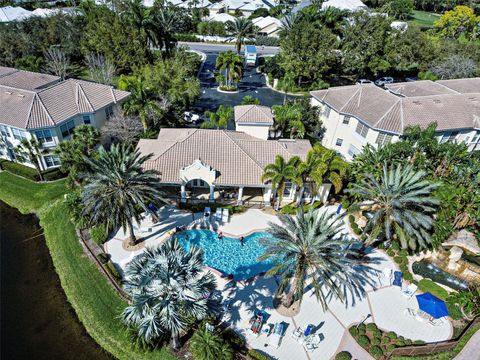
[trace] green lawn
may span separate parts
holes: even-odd
[[[422,11],[414,10],[413,12],[413,16],[411,20],[413,22],[422,27],[429,28],[433,27],[433,23],[439,19],[439,15],[433,13]]]
[[[62,200],[64,195],[67,191],[64,180],[46,184],[38,184],[3,171],[0,175],[0,199],[24,213],[36,213],[44,230],[46,241],[62,286],[70,303],[75,310],[79,319],[83,324],[90,335],[103,349],[120,359],[159,359],[164,360],[176,359],[167,350],[143,351],[133,348],[131,344],[131,339],[119,318],[119,314],[126,304],[110,286],[97,269],[85,255],[76,236],[74,227],[69,218],[68,211]]]

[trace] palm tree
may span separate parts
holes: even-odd
[[[328,149],[317,143],[314,146],[311,151],[313,151],[318,160],[317,165],[310,174],[310,176],[316,186],[316,191],[324,183],[327,181],[333,185],[335,193],[339,193],[343,186],[343,181],[346,175],[349,166],[334,150]]]
[[[276,155],[274,163],[267,165],[264,170],[264,173],[261,178],[262,182],[270,181],[273,189],[275,189],[277,194],[277,199],[276,210],[278,210],[282,201],[283,196],[287,182],[291,181],[296,183],[297,177],[296,170],[296,166],[301,160],[296,156],[292,157],[286,162],[282,156]]]
[[[235,43],[237,54],[240,54],[242,44],[244,44],[246,39],[249,38],[254,37],[256,33],[256,28],[253,24],[251,19],[240,17],[232,21],[226,21],[226,30],[229,35],[231,40],[235,39]]]
[[[180,24],[181,22],[177,10],[172,7],[168,6],[155,6],[154,8],[156,11],[154,21],[158,38],[157,42],[162,44],[165,49],[166,56],[171,56],[172,50],[176,45],[177,41],[174,35],[176,33],[180,30]]]
[[[327,308],[328,297],[334,296],[346,302],[348,294],[355,296],[365,295],[364,284],[371,283],[368,273],[374,271],[364,264],[374,260],[367,257],[361,258],[359,252],[351,248],[356,242],[342,234],[343,221],[334,213],[327,212],[323,207],[304,213],[302,208],[296,216],[284,215],[278,215],[281,224],[270,223],[267,232],[273,236],[261,240],[265,248],[265,254],[261,256],[260,260],[272,259],[276,264],[267,272],[267,276],[280,276],[278,294],[282,293],[289,287],[288,293],[283,300],[284,306],[289,307],[296,301],[301,302],[307,284],[311,284],[315,295],[322,305],[323,309]]]
[[[260,105],[260,101],[258,98],[248,95],[243,97],[241,105]]]
[[[210,119],[201,125],[201,129],[215,129],[213,128],[219,129],[221,128],[226,129],[229,123],[233,116],[233,111],[234,113],[233,107],[229,107],[220,105],[216,113],[211,112],[206,110],[205,115]]]
[[[221,336],[211,331],[203,330],[203,329],[195,332],[191,339],[190,344],[190,349],[192,353],[194,360],[229,360],[233,359],[233,351],[229,344],[225,343]]]
[[[142,166],[152,155],[141,156],[138,150],[129,146],[113,144],[109,152],[101,146],[96,157],[92,159],[85,157],[85,161],[89,167],[90,171],[81,175],[86,184],[81,197],[84,208],[83,215],[89,217],[91,225],[106,224],[108,228],[116,228],[121,227],[130,234],[130,245],[135,245],[137,240],[134,233],[133,220],[139,223],[141,219],[140,211],[149,212],[147,202],[164,202],[160,192],[159,177],[158,172],[151,170],[143,170]]]
[[[301,121],[302,117],[302,113],[300,109],[295,103],[289,103],[284,105],[273,105],[272,109],[275,116],[275,127],[277,131],[281,132],[282,136],[285,136],[287,132],[287,129],[294,127],[296,124],[297,128],[301,124],[300,130],[303,126],[303,132],[306,131]]]
[[[230,87],[233,82],[240,80],[243,72],[243,64],[240,56],[229,50],[229,51],[225,52],[221,52],[217,58],[216,63],[216,68],[221,71],[226,71],[225,82],[225,86]]]
[[[191,247],[187,253],[177,240],[170,237],[167,241],[156,247],[148,248],[132,260],[125,269],[125,277],[124,288],[131,299],[130,304],[124,309],[122,316],[126,325],[134,327],[140,341],[144,343],[150,344],[162,337],[170,336],[172,348],[176,351],[179,347],[179,339],[181,334],[190,328],[191,320],[202,320],[208,315],[216,312],[216,303],[210,295],[214,290],[216,286],[215,278],[212,273],[203,271],[203,251],[197,247]]]
[[[302,13],[290,13],[284,17],[281,21],[282,23],[282,27],[279,34],[281,38],[283,38],[287,36],[291,31],[295,25],[300,20],[301,14]]]
[[[415,171],[411,165],[393,167],[389,168],[384,164],[382,177],[378,180],[370,174],[365,174],[365,179],[359,184],[354,184],[350,192],[358,194],[363,201],[358,203],[353,208],[363,208],[367,214],[368,222],[363,232],[369,234],[368,243],[373,243],[379,241],[385,241],[388,245],[392,240],[398,241],[403,249],[409,248],[413,250],[420,248],[425,248],[432,242],[430,234],[434,221],[432,217],[438,206],[439,200],[431,196],[433,191],[439,187],[440,183],[433,183],[426,179],[425,171]]]
[[[29,139],[23,138],[18,146],[14,148],[14,151],[16,159],[22,162],[26,162],[27,161],[33,164],[38,174],[40,181],[44,180],[42,173],[43,169],[42,160],[42,155],[49,153],[46,149],[44,149],[37,139],[33,138]]]

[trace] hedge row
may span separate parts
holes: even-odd
[[[33,181],[39,181],[40,179],[38,174],[35,168],[29,167],[19,163],[13,162],[6,160],[0,160],[1,168],[11,173]],[[51,181],[63,178],[67,175],[61,172],[59,168],[54,168],[42,172],[45,181]]]

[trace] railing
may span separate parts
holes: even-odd
[[[456,339],[442,342],[429,343],[424,345],[403,347],[395,349],[385,356],[387,360],[394,356],[406,356],[423,355],[427,355],[434,354],[439,352],[453,349],[458,343],[465,333],[474,326],[480,322],[480,317],[477,317],[468,325]]]
[[[175,202],[179,204],[185,205],[204,204],[206,205],[214,203],[216,204],[233,205],[237,205],[237,198],[232,199],[226,198],[217,198],[212,201],[208,199],[190,198],[183,199],[178,196],[167,196],[169,195],[163,197],[170,201]],[[244,200],[242,203],[243,206],[247,208],[264,208],[265,206],[264,201],[258,200]]]

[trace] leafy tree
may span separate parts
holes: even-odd
[[[392,165],[389,169],[385,163],[381,179],[377,181],[371,174],[364,174],[365,178],[360,184],[353,184],[353,189],[348,191],[358,194],[363,201],[356,204],[355,208],[366,209],[368,221],[364,231],[369,236],[368,243],[398,241],[403,249],[409,248],[413,250],[425,248],[432,242],[431,233],[434,221],[432,216],[439,204],[439,200],[431,196],[433,191],[439,187],[439,183],[432,182],[426,179],[426,171],[415,171],[411,165],[406,166],[398,165],[395,169]]]
[[[182,333],[189,329],[192,320],[202,320],[210,314],[216,312],[215,303],[210,294],[215,290],[216,282],[212,273],[203,271],[203,251],[197,247],[191,247],[187,253],[175,238],[170,238],[157,247],[149,248],[134,258],[126,267],[124,289],[131,298],[131,304],[125,308],[122,314],[124,322],[135,329],[139,340],[144,343],[151,344],[155,341],[167,336],[171,338],[171,345],[174,350],[178,350],[180,344],[179,339]],[[200,342],[196,337],[196,343]]]
[[[238,82],[241,78],[243,71],[243,63],[240,56],[229,50],[225,52],[221,52],[217,58],[216,63],[216,68],[220,71],[225,71],[226,74],[225,79],[225,87],[231,87],[234,82]]]
[[[444,60],[439,62],[435,66],[430,67],[429,71],[433,74],[440,79],[446,79],[467,78],[476,76],[479,70],[476,63],[470,58],[462,54],[455,54],[450,56]]]
[[[229,123],[233,117],[234,110],[232,107],[228,107],[221,104],[218,109],[214,114],[214,112],[206,111],[205,114],[209,119],[208,121],[204,122],[201,126],[202,129],[221,129],[219,128],[226,129]]]
[[[274,163],[267,165],[264,170],[264,173],[261,178],[262,182],[270,181],[273,189],[276,190],[277,196],[276,210],[278,210],[282,201],[283,196],[285,191],[286,183],[289,181],[295,181],[297,178],[296,170],[294,169],[300,160],[297,156],[291,157],[287,162],[281,155],[276,155]]]
[[[354,296],[365,294],[364,286],[372,281],[368,278],[369,267],[364,265],[371,261],[367,256],[360,259],[358,251],[353,250],[354,240],[345,236],[342,232],[343,222],[338,219],[336,214],[327,212],[323,207],[315,210],[311,209],[306,215],[302,210],[296,216],[284,215],[278,215],[281,224],[270,223],[267,232],[273,236],[261,240],[266,250],[264,255],[259,258],[260,260],[273,259],[275,264],[266,274],[279,277],[279,284],[278,293],[284,292],[289,285],[290,289],[284,300],[284,305],[290,307],[296,300],[301,302],[307,284],[310,284],[317,299],[326,310],[329,297],[335,297],[345,302],[349,294]]]
[[[29,162],[33,164],[39,176],[40,181],[44,180],[42,173],[43,169],[42,156],[47,153],[47,150],[43,148],[41,144],[34,138],[29,139],[22,139],[19,145],[14,148],[15,157],[18,161],[25,162]]]
[[[284,105],[274,105],[272,108],[275,118],[274,118],[276,130],[283,136],[287,136],[287,132],[293,138],[299,136],[298,137],[302,138],[305,132],[304,126],[302,122],[302,115],[300,107],[291,102]]]
[[[389,0],[382,6],[381,10],[385,12],[389,15],[394,17],[400,20],[407,20],[411,16],[414,9],[414,5],[413,0]]]
[[[459,38],[461,35],[468,39],[476,39],[480,32],[479,28],[480,16],[476,16],[474,10],[470,7],[461,5],[454,8],[454,10],[447,11],[441,16],[439,20],[434,23],[434,28],[439,36],[449,38]]]
[[[259,99],[249,95],[245,96],[244,96],[242,100],[242,105],[260,105],[260,101]]]
[[[235,45],[238,55],[240,55],[241,48],[242,44],[244,44],[247,39],[254,37],[256,33],[256,29],[251,20],[243,17],[239,17],[232,21],[226,21],[226,31],[230,38],[235,40]]]
[[[473,285],[466,291],[456,292],[450,293],[446,303],[456,306],[457,304],[460,308],[464,316],[472,321],[476,317],[480,316],[480,285]]]
[[[190,348],[194,360],[229,360],[233,359],[233,349],[223,340],[221,336],[214,332],[202,329],[196,331],[192,337],[190,343]]]
[[[159,174],[152,170],[143,170],[142,165],[153,155],[141,156],[138,150],[126,145],[112,144],[110,151],[105,150],[101,145],[95,158],[84,158],[90,171],[81,175],[86,184],[82,193],[83,215],[88,216],[91,225],[105,224],[109,228],[117,228],[121,227],[130,234],[129,241],[132,246],[136,244],[137,239],[134,233],[133,222],[140,223],[142,211],[149,212],[147,202],[164,202],[160,194]]]

